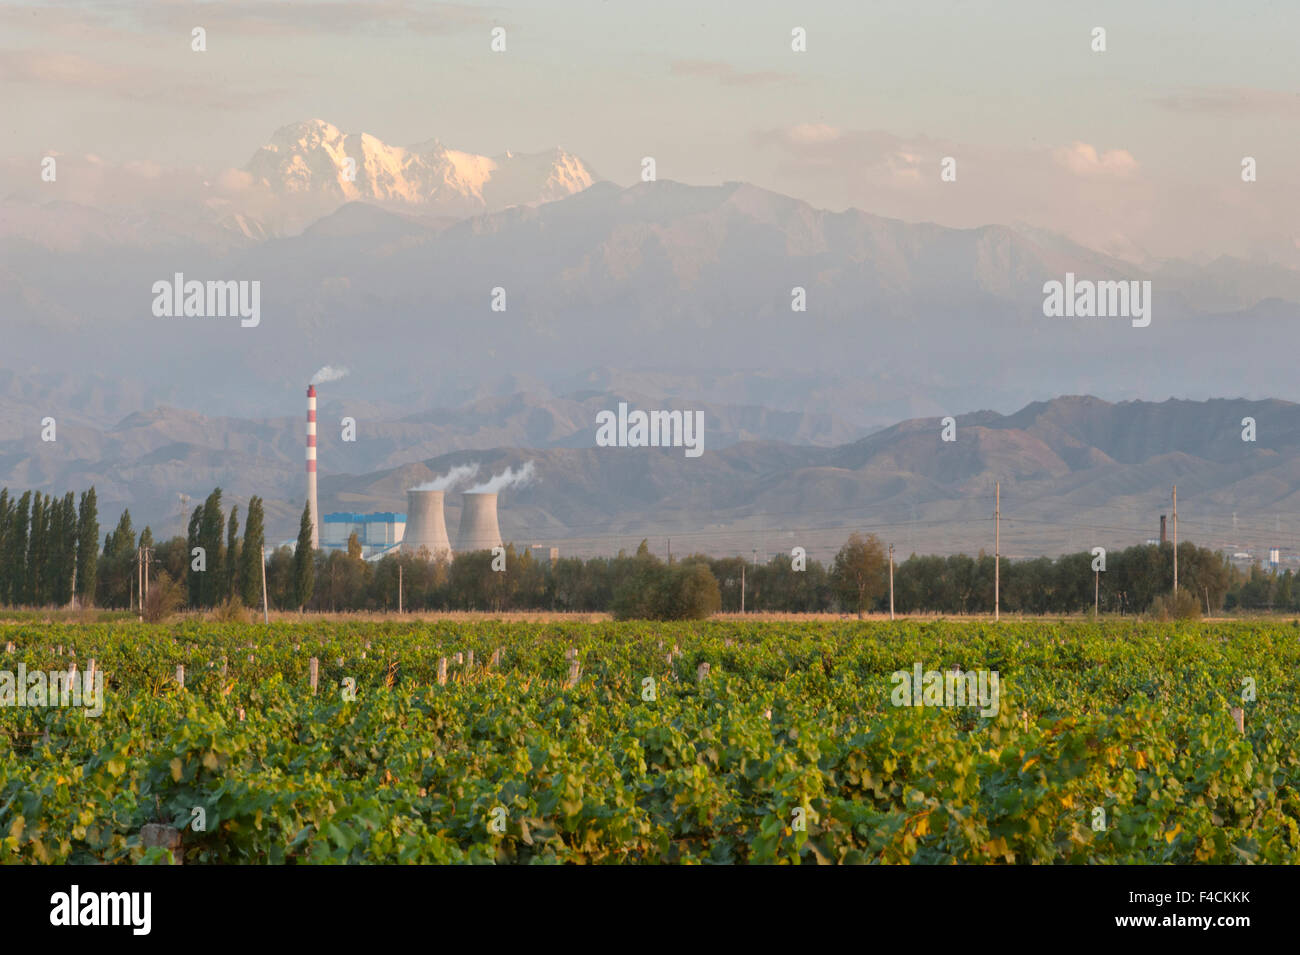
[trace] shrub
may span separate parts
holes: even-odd
[[[1176,594],[1166,594],[1158,596],[1153,600],[1150,610],[1150,615],[1159,620],[1168,620],[1199,619],[1202,615],[1202,608],[1200,603],[1193,594],[1188,591],[1180,589]]]
[[[146,621],[155,623],[165,620],[177,611],[185,601],[185,596],[180,585],[165,571],[160,571],[157,576],[150,584],[149,591],[143,606],[143,616]]]
[[[234,623],[248,623],[250,619],[249,612],[240,599],[236,597],[231,597],[212,610],[212,619],[219,622]]]

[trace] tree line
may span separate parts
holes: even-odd
[[[75,594],[82,606],[134,607],[140,550],[150,557],[148,616],[159,617],[183,608],[261,607],[264,578],[268,606],[277,610],[374,611],[405,610],[544,610],[610,612],[621,618],[689,619],[717,612],[888,612],[888,559],[884,544],[873,535],[852,534],[830,563],[780,554],[761,564],[738,557],[688,556],[667,562],[651,553],[645,540],[634,554],[541,561],[526,548],[505,547],[503,561],[487,550],[434,561],[425,554],[392,554],[367,562],[354,535],[345,551],[311,550],[311,512],[303,508],[296,545],[266,552],[263,501],[254,495],[242,511],[236,503],[226,513],[219,487],[191,512],[186,535],[156,542],[149,526],[137,534],[127,509],[100,546],[95,488],[77,497],[71,491],[60,498],[28,490],[18,497],[0,489],[0,605],[66,606]],[[1000,562],[1000,609],[1006,613],[1049,614],[1085,612],[1096,604],[1103,613],[1146,613],[1169,597],[1173,571],[1173,546],[1138,545],[1108,554],[1104,572],[1096,573],[1091,552]],[[1177,548],[1182,611],[1300,610],[1300,591],[1290,570],[1273,574],[1256,565],[1242,573],[1221,554],[1183,541]],[[994,558],[982,552],[976,555],[912,555],[893,566],[894,609],[899,613],[989,614],[994,606]]]

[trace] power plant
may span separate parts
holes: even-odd
[[[497,518],[497,502],[498,494],[494,492],[466,492],[462,497],[463,505],[456,549],[460,553],[491,549],[502,545],[502,541]]]
[[[319,548],[319,536],[320,518],[317,491],[317,459],[316,411],[317,395],[314,385],[309,384],[307,392],[306,459],[307,483],[307,496],[312,524],[311,541],[313,549]]]
[[[451,548],[445,523],[444,508],[444,491],[411,489],[407,493],[407,520],[401,542],[401,552],[417,554],[426,549],[429,559],[451,558]],[[495,505],[492,514],[493,527],[495,527]]]
[[[394,550],[403,537],[406,523],[406,514],[391,512],[356,513],[352,512],[325,513],[321,519],[321,549],[328,551],[338,550],[347,553],[351,537],[355,534],[362,551],[362,557],[368,560],[377,559]]]

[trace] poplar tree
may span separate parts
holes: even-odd
[[[314,552],[312,546],[312,519],[310,502],[307,502],[302,515],[296,549],[294,554],[293,573],[294,597],[300,612],[310,599],[314,589]]]
[[[47,505],[44,496],[38,491],[33,496],[27,547],[26,579],[24,584],[23,603],[39,606],[42,602],[42,588],[47,559],[47,542],[46,533],[48,525],[46,514]]]
[[[57,527],[55,531],[57,562],[51,581],[52,599],[56,605],[65,606],[71,602],[73,595],[74,576],[76,572],[78,531],[76,497],[70,490],[57,505]]]
[[[9,604],[9,567],[11,560],[11,554],[7,545],[10,529],[11,513],[14,508],[14,502],[10,500],[7,488],[0,489],[0,605]]]
[[[89,606],[94,603],[98,565],[98,526],[96,493],[94,486],[81,495],[77,518],[76,564],[76,589],[83,606]]]
[[[225,580],[223,568],[223,539],[224,521],[221,506],[221,490],[218,486],[206,499],[203,506],[199,544],[206,550],[206,570],[201,576],[199,592],[201,606],[214,608],[220,601]]]
[[[203,506],[198,504],[193,511],[188,525],[187,534],[186,562],[187,572],[188,604],[191,609],[198,608],[200,604],[201,594],[201,585],[205,573],[194,570],[195,549],[201,546],[201,532],[203,512]]]
[[[240,544],[238,536],[238,506],[233,504],[228,523],[225,559],[225,576],[224,591],[225,599],[235,598],[242,599],[242,593],[239,587],[240,559]]]
[[[264,514],[262,498],[254,495],[249,501],[242,547],[240,555],[239,590],[247,606],[260,606],[262,602],[262,566],[265,543],[264,536]]]
[[[25,602],[26,558],[29,535],[29,508],[32,495],[30,491],[25,491],[11,514],[10,530],[7,536],[7,546],[11,555],[9,574],[10,602],[14,605],[20,605]]]

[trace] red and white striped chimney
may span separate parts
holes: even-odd
[[[316,422],[316,390],[314,385],[309,385],[307,393],[306,460],[308,502],[312,524],[311,538],[313,550],[319,547],[319,526],[320,522],[317,491],[317,445]]]

